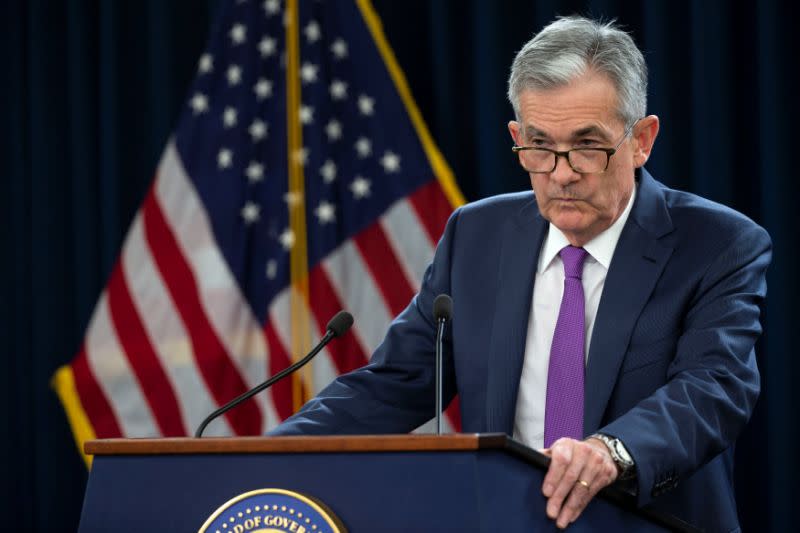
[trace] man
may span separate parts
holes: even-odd
[[[555,21],[527,43],[514,60],[508,92],[517,117],[508,125],[522,167],[529,173],[533,192],[503,195],[464,206],[452,215],[418,295],[395,321],[368,366],[339,378],[272,434],[376,433],[409,431],[433,416],[435,326],[431,315],[432,301],[441,292],[453,296],[453,321],[446,337],[445,401],[459,393],[464,432],[505,432],[549,455],[552,460],[542,488],[549,516],[562,528],[573,522],[598,490],[621,478],[628,478],[640,504],[666,511],[708,530],[729,531],[739,528],[732,486],[733,444],[752,412],[760,387],[753,346],[761,331],[759,317],[772,245],[766,232],[741,214],[693,195],[665,188],[644,170],[659,129],[658,117],[646,114],[646,65],[630,36],[610,25],[572,16]]]

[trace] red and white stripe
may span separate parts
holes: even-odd
[[[409,228],[420,227],[416,213],[409,201],[403,200],[394,204],[380,220],[381,227],[397,256],[409,282],[415,291],[419,290],[426,267],[433,258],[435,244],[424,234],[419,234],[414,238],[409,238]]]
[[[281,344],[286,348],[292,347],[291,316],[291,289],[286,289],[278,294],[273,300],[268,312],[270,321],[275,327],[275,332]],[[313,383],[307,383],[313,393],[317,392],[338,375],[336,368],[328,348],[325,348],[317,355],[312,364],[314,379]],[[302,312],[310,316],[310,342],[312,346],[318,343],[324,333],[325,321],[320,325],[316,319],[311,315],[310,310],[304,305],[302,297],[297,297],[296,303],[303,306]],[[291,363],[287,360],[287,366]]]
[[[190,434],[210,411],[267,378],[268,359],[264,333],[247,304],[214,241],[207,215],[179,160],[173,144],[169,143],[162,159],[155,185],[134,221],[122,251],[121,258],[97,306],[87,334],[85,346],[74,365],[78,392],[99,436],[170,436]],[[243,406],[244,413],[233,413],[209,426],[208,435],[257,434],[277,424],[281,418],[270,400],[263,395]]]
[[[111,316],[108,303],[108,294],[105,290],[99,300],[89,327],[85,346],[86,364],[91,374],[87,377],[95,380],[96,386],[107,400],[107,405],[110,412],[102,413],[102,418],[106,419],[110,425],[116,425],[124,435],[147,437],[159,437],[161,433],[157,426],[152,409],[126,354],[122,349]],[[97,429],[98,436],[106,436],[101,429]]]
[[[161,206],[167,223],[174,233],[178,247],[196,283],[200,307],[209,327],[208,336],[217,337],[222,351],[214,354],[218,356],[216,370],[225,372],[226,376],[217,376],[216,380],[231,380],[225,390],[230,399],[267,379],[268,353],[262,329],[248,304],[216,243],[208,217],[201,200],[185,171],[173,143],[169,142],[161,164],[154,192]],[[256,395],[253,412],[259,410],[257,434],[280,421],[274,406],[265,395]],[[233,364],[233,368],[228,366],[227,361]]]
[[[217,407],[194,361],[195,357],[189,337],[167,288],[154,262],[145,239],[142,217],[136,216],[123,249],[122,262],[125,268],[125,279],[132,294],[137,294],[134,301],[135,309],[144,325],[149,340],[158,358],[158,362],[167,374],[181,410],[185,433],[193,432],[207,415]],[[207,431],[217,434],[232,435],[232,429],[223,417],[213,422]]]

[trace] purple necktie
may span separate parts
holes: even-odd
[[[585,342],[585,327],[584,294],[581,280],[584,260],[587,256],[586,249],[567,246],[560,251],[565,273],[564,290],[551,348],[548,374],[545,419],[544,447],[549,448],[558,438],[567,437],[579,440],[583,438],[584,386],[585,358],[584,350]]]

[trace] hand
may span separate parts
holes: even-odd
[[[618,475],[618,469],[604,443],[596,439],[589,439],[582,441],[567,438],[563,438],[554,442],[550,448],[542,451],[552,459],[542,487],[543,494],[548,498],[546,509],[548,517],[556,521],[557,527],[563,529],[576,520],[594,496],[603,488],[614,482]]]

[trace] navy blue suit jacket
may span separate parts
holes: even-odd
[[[690,194],[666,188],[642,169],[635,204],[620,237],[606,279],[591,340],[585,382],[585,435],[599,431],[621,438],[637,464],[638,502],[673,514],[710,531],[729,531],[739,528],[732,481],[733,444],[751,414],[759,392],[759,378],[753,346],[761,331],[759,313],[766,291],[765,272],[771,257],[771,241],[764,230],[740,213]],[[431,418],[434,410],[434,325],[431,315],[432,301],[439,293],[451,294],[454,303],[453,320],[445,336],[445,401],[459,393],[463,432],[512,432],[538,255],[549,225],[539,212],[532,192],[497,196],[462,207],[453,213],[419,293],[393,323],[369,365],[339,378],[271,434],[384,433],[408,432]]]

